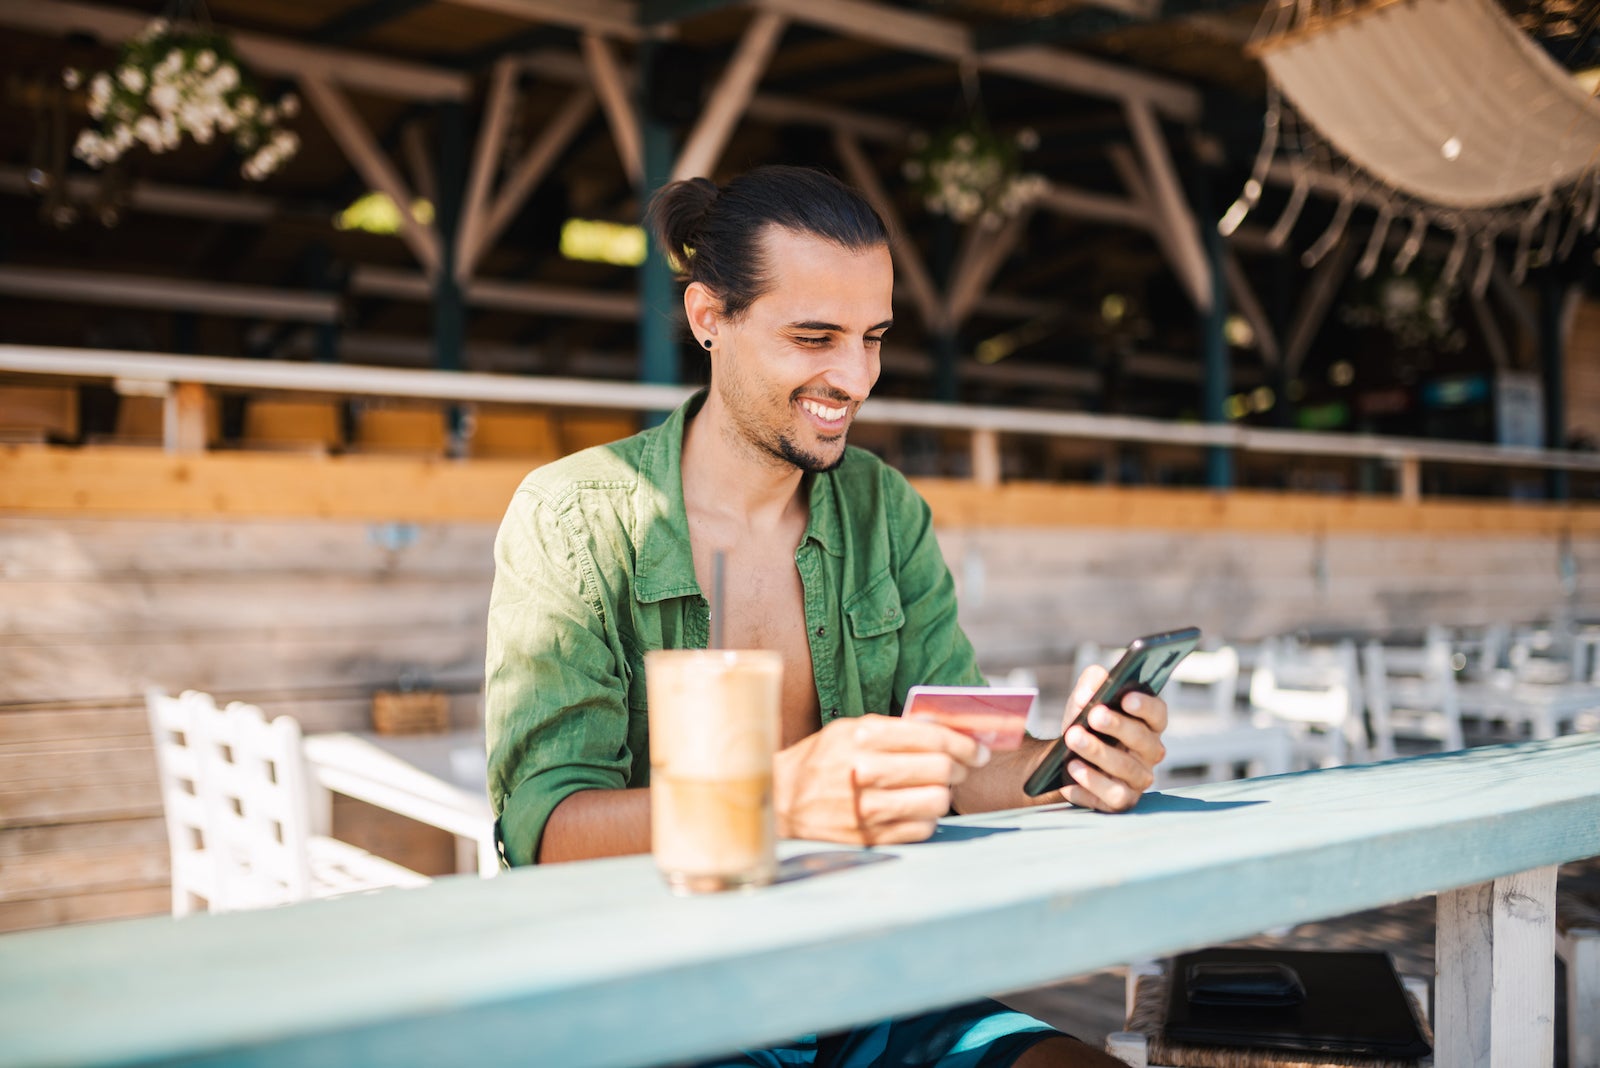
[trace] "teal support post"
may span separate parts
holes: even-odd
[[[640,315],[638,324],[639,380],[646,383],[675,384],[682,380],[678,333],[681,305],[672,271],[662,250],[653,241],[639,272]],[[637,111],[640,117],[643,181],[639,199],[642,212],[654,194],[670,180],[677,150],[675,129],[654,114],[649,102],[641,94]],[[641,45],[640,70],[647,73],[658,58],[656,44],[647,41]],[[645,422],[650,425],[660,424],[667,412],[645,413]],[[650,84],[650,77],[641,77],[641,87]]]
[[[1211,193],[1211,176],[1203,164],[1196,169],[1194,201],[1211,280],[1211,308],[1201,319],[1201,352],[1203,361],[1202,410],[1204,422],[1224,426],[1228,421],[1225,404],[1230,386],[1230,364],[1225,328],[1228,312],[1228,300],[1223,241],[1214,222],[1213,199]],[[1206,474],[1208,486],[1215,489],[1230,488],[1234,482],[1233,449],[1223,446],[1209,446],[1206,453]]]
[[[441,370],[461,370],[465,327],[465,310],[461,288],[456,278],[456,241],[465,189],[466,147],[464,109],[459,103],[445,103],[438,106],[437,199],[434,209],[440,256],[438,275],[434,282],[433,303],[435,367]]]
[[[1544,413],[1544,443],[1547,448],[1560,449],[1565,447],[1565,357],[1566,341],[1563,331],[1563,311],[1571,284],[1562,274],[1559,265],[1553,265],[1544,272],[1539,284],[1539,344]],[[1554,500],[1565,500],[1570,496],[1569,473],[1564,470],[1552,470],[1547,473],[1547,495]]]

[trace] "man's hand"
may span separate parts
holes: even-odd
[[[970,737],[940,725],[877,715],[838,720],[777,754],[774,771],[774,787],[779,833],[783,836],[865,845],[920,842],[933,834],[938,820],[950,812],[952,787],[989,761],[989,751]]]
[[[1108,812],[1121,812],[1133,807],[1153,782],[1153,770],[1167,754],[1160,737],[1168,722],[1167,704],[1158,696],[1136,693],[1124,697],[1122,715],[1103,705],[1090,710],[1089,723],[1095,730],[1116,740],[1112,745],[1080,725],[1068,727],[1065,738],[1072,755],[1065,768],[1069,783],[1059,792],[1069,803]],[[1109,672],[1096,664],[1087,668],[1080,678],[1066,709],[1064,724],[1071,724],[1084,705],[1091,699]]]

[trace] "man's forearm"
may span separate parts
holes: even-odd
[[[1045,751],[1052,743],[1048,740],[1025,738],[1020,749],[995,753],[989,764],[970,771],[967,778],[954,789],[954,807],[958,813],[971,813],[1058,803],[1063,799],[1058,791],[1052,790],[1039,797],[1030,797],[1023,792],[1023,784],[1042,759]]]
[[[650,794],[647,788],[632,789],[589,789],[570,794],[555,808],[546,824],[538,855],[539,863],[551,863],[649,852],[651,848],[650,815]]]

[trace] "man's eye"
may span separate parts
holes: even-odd
[[[810,345],[821,345],[826,343],[830,339],[825,336],[799,336],[795,339],[800,343]]]
[[[868,336],[864,338],[866,344],[875,346],[877,345],[881,345],[884,339],[882,335],[876,336]]]

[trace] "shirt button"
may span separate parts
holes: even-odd
[[[825,626],[819,626],[817,629],[816,634],[819,638],[825,636],[826,630]]]

